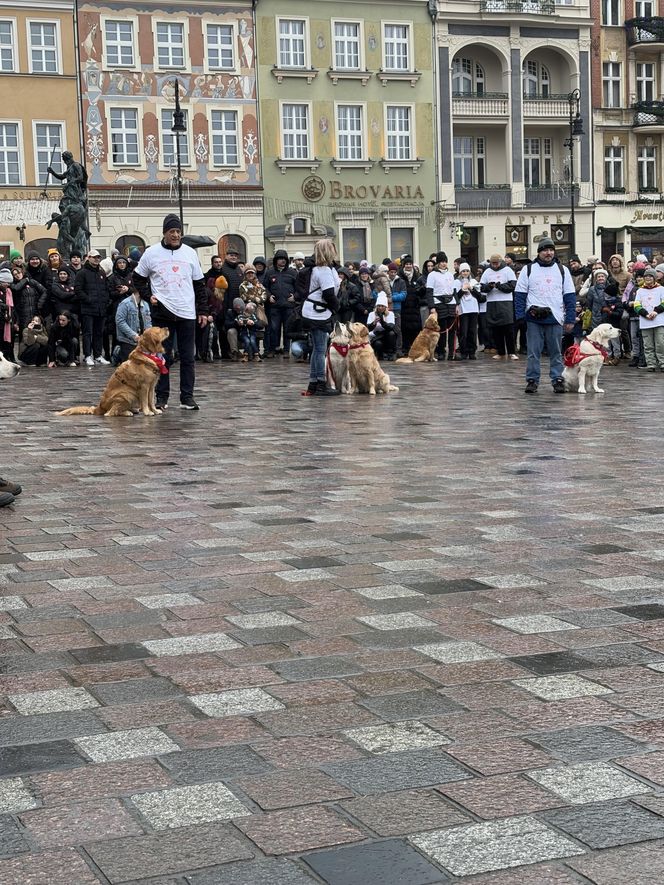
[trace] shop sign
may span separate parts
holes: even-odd
[[[341,201],[345,200],[375,202],[397,201],[402,203],[410,200],[418,205],[425,199],[421,186],[417,185],[385,184],[349,185],[336,180],[329,181],[328,185],[318,176],[311,175],[302,182],[302,192],[306,199],[312,202],[318,202],[328,191],[329,184],[329,198],[333,201]]]
[[[661,222],[664,221],[664,209],[658,209],[654,208],[649,210],[636,209],[632,218],[629,224],[634,224],[640,221],[657,221]]]
[[[523,215],[515,216],[514,220],[510,217],[506,217],[505,222],[505,227],[520,226],[528,224],[535,226],[538,225],[546,225],[553,224],[562,225],[571,223],[571,217],[563,216],[559,214],[553,215],[546,214],[541,216],[531,215]]]

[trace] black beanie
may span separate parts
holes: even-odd
[[[168,230],[175,229],[182,231],[182,223],[180,219],[176,214],[170,213],[164,218],[163,225],[163,233],[165,234]]]

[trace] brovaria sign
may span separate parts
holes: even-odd
[[[367,199],[380,200],[411,200],[424,199],[422,188],[418,185],[414,186],[408,185],[364,185],[354,186],[341,183],[337,181],[330,181],[330,199],[335,200],[363,200]]]

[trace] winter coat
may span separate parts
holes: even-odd
[[[76,290],[70,276],[70,283],[63,284],[57,279],[52,285],[51,295],[52,316],[56,317],[65,310],[74,311],[77,309],[75,291]]]
[[[139,310],[143,320],[143,331],[152,327],[152,322],[149,304],[141,299],[137,305],[134,295],[127,296],[119,303],[115,316],[116,334],[119,342],[135,345],[137,339],[136,336],[140,334]]]
[[[70,351],[72,339],[79,339],[80,329],[77,318],[71,314],[69,323],[65,326],[60,326],[58,322],[53,323],[49,332],[48,343],[48,360],[55,363],[56,355],[56,347],[61,346]]]
[[[342,280],[338,293],[339,307],[338,314],[340,322],[344,323],[351,322],[355,314],[360,294],[358,287],[349,280],[346,281]]]
[[[388,306],[391,311],[392,307],[392,290],[387,273],[381,272],[374,276],[373,282],[374,302],[378,294],[385,294],[388,299]]]
[[[42,261],[40,265],[36,268],[31,267],[28,260],[26,261],[25,268],[26,275],[35,280],[46,289],[50,282],[51,276],[46,264]]]
[[[622,295],[627,285],[631,278],[631,275],[625,270],[623,255],[615,254],[610,257],[608,265],[610,274],[617,284],[619,288],[620,295]],[[615,258],[620,262],[620,269],[616,270],[610,266]]]
[[[111,305],[111,312],[115,313],[120,302],[129,296],[135,288],[132,281],[133,271],[132,267],[128,264],[124,270],[120,270],[117,265],[118,258],[113,267],[113,271],[108,278],[108,286]],[[122,287],[127,287],[127,291],[120,291]]]
[[[390,282],[392,303],[394,311],[400,314],[403,301],[405,300],[407,292],[406,286],[404,280],[398,276]]]
[[[606,306],[605,297],[608,293],[606,286],[593,285],[589,289],[586,296],[586,308],[591,311],[592,317],[591,328],[594,329],[602,323],[610,322],[606,315],[602,309]]]
[[[415,271],[410,279],[403,273],[402,278],[406,287],[406,295],[401,307],[401,319],[402,329],[418,331],[422,328],[421,313],[420,307],[426,306],[426,289],[422,275]]]
[[[19,325],[21,329],[27,326],[37,314],[43,318],[47,311],[49,297],[46,289],[34,279],[25,276],[19,281],[14,281],[10,286],[13,296]]]
[[[358,294],[358,298],[355,310],[355,314],[354,318],[355,322],[360,322],[366,324],[369,313],[373,310],[374,302],[373,286],[370,280],[364,284],[360,278],[357,284]]]
[[[80,305],[80,315],[103,317],[107,315],[110,299],[107,278],[101,268],[95,268],[87,261],[81,271],[77,274],[75,284],[75,292]]]
[[[225,260],[222,265],[220,273],[226,280],[228,284],[225,297],[226,303],[231,304],[235,298],[240,297],[239,292],[240,286],[243,281],[243,273],[238,265],[232,266]]]
[[[293,305],[295,290],[296,271],[288,266],[288,263],[283,270],[277,270],[277,260],[284,259],[288,260],[287,252],[284,250],[277,250],[274,255],[273,262],[273,266],[266,275],[266,289],[269,295],[267,306],[280,308],[289,307]],[[293,301],[289,301],[289,296],[293,296]],[[275,298],[274,302],[270,299]]]
[[[36,344],[42,346],[46,346],[48,343],[48,335],[43,325],[39,331],[27,327],[23,330],[22,337],[21,346],[19,350],[19,357],[26,347],[30,347]]]

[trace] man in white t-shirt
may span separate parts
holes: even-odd
[[[193,396],[195,380],[195,335],[197,322],[204,329],[208,320],[208,296],[197,254],[192,248],[182,243],[182,222],[176,214],[170,214],[165,217],[163,225],[163,238],[160,243],[149,247],[143,254],[133,275],[134,283],[143,297],[148,297],[149,290],[153,325],[169,328],[170,335],[164,343],[168,368],[173,364],[173,340],[176,335],[180,364],[180,407],[189,410],[199,410]],[[167,407],[170,389],[169,374],[162,374],[159,379],[156,390],[156,406],[162,409]]]
[[[442,360],[445,356],[446,342],[448,347],[448,360],[455,360],[456,310],[457,305],[454,293],[454,275],[448,269],[446,253],[441,251],[435,255],[435,267],[428,275],[426,282],[426,293],[427,305],[430,312],[436,312],[441,331],[436,353],[438,359]]]

